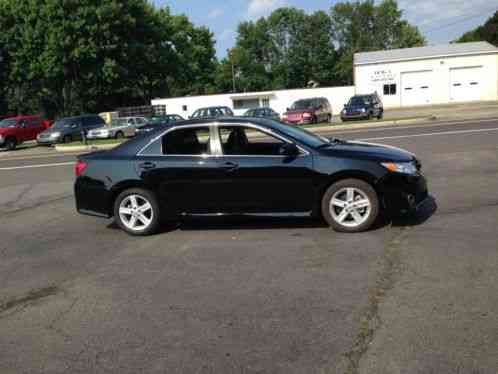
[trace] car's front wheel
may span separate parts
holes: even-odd
[[[5,146],[7,150],[11,151],[15,150],[17,146],[17,142],[15,138],[7,138],[5,142]]]
[[[126,232],[135,236],[144,236],[153,234],[158,230],[160,223],[160,212],[159,205],[155,196],[152,192],[144,189],[137,188],[123,191],[117,198],[114,205],[114,215],[116,223]]]
[[[376,192],[371,185],[361,180],[355,179],[346,179],[338,182],[330,186],[325,193],[322,200],[322,212],[323,216],[329,225],[336,231],[354,233],[368,230],[376,221],[379,215],[379,200]]]

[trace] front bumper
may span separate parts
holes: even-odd
[[[427,182],[425,178],[422,174],[413,175],[405,175],[394,173],[392,173],[387,175],[379,181],[378,188],[382,196],[384,206],[390,215],[395,216],[415,212],[429,197]]]
[[[61,138],[59,137],[57,138],[37,138],[37,140],[36,140],[38,145],[50,145],[57,144],[61,142]]]
[[[294,125],[298,125],[309,124],[313,123],[313,119],[311,118],[302,118],[298,120],[290,120],[288,119],[284,121],[285,123]]]
[[[341,113],[341,120],[349,120],[360,119],[364,119],[368,118],[368,113],[358,113],[350,114],[346,113]]]
[[[108,139],[112,138],[111,134],[88,134],[87,137],[87,139],[91,140],[96,139]]]

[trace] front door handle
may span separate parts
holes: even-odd
[[[223,169],[230,172],[237,170],[239,167],[239,165],[235,163],[231,162],[226,162],[222,164],[221,167]]]
[[[156,166],[156,164],[152,162],[142,162],[144,163],[140,163],[139,166],[142,169],[147,170],[154,169]]]

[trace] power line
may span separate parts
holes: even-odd
[[[487,14],[489,10],[493,9],[498,10],[498,7],[494,6],[492,7],[494,8],[489,8],[488,11],[477,14],[475,14],[447,24],[438,26],[428,30],[424,31],[425,34],[427,34],[447,28],[469,20],[483,16]]]

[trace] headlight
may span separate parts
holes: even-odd
[[[363,113],[367,112],[366,111],[366,109],[365,108],[361,108],[360,112],[361,111]]]
[[[53,132],[55,133],[51,133],[50,136],[52,138],[56,138],[60,137],[61,133],[59,132]]]
[[[387,162],[389,163],[382,163],[382,167],[383,166],[387,169],[392,172],[402,173],[404,174],[413,175],[417,173],[417,168],[414,162],[397,163],[393,163]]]
[[[109,134],[109,130],[102,130],[101,129],[100,134],[104,136],[108,136]]]

